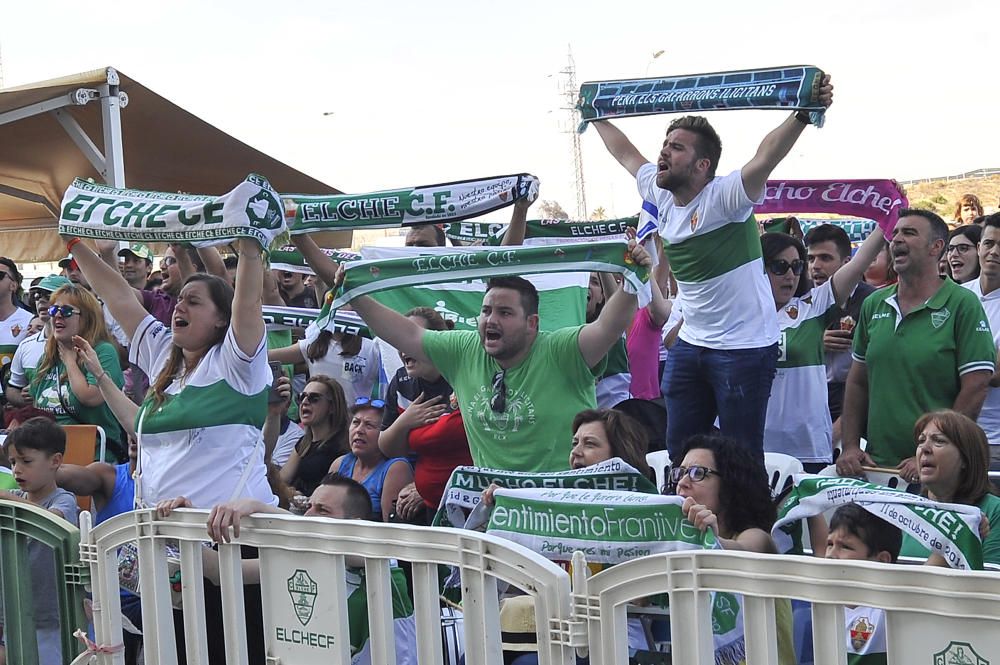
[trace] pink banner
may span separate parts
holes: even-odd
[[[897,221],[900,209],[908,207],[908,200],[894,180],[768,180],[764,202],[755,207],[755,212],[764,214],[777,213],[827,213],[862,217],[876,221],[888,239]]]

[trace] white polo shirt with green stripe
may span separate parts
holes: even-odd
[[[688,343],[707,348],[729,350],[765,347],[778,342],[779,331],[769,282],[764,271],[758,227],[753,216],[753,201],[746,195],[740,170],[714,179],[686,206],[677,205],[671,192],[658,187],[655,182],[657,167],[647,162],[636,174],[639,193],[646,201],[654,201],[658,207],[660,236],[664,239],[665,251],[679,287],[679,298],[685,313],[685,322],[678,336]]]
[[[272,376],[267,363],[265,335],[251,357],[239,349],[231,326],[223,340],[208,351],[191,373],[168,386],[166,401],[156,408],[148,396],[137,416],[137,429],[141,421],[140,453],[142,498],[148,506],[162,500],[184,495],[198,508],[206,508],[238,498],[254,498],[273,505],[278,504],[266,478],[263,445],[257,445],[267,412],[267,398]],[[171,329],[149,315],[138,325],[129,348],[130,360],[144,371],[153,383],[168,360],[173,347]],[[248,464],[246,480],[240,491],[236,492]]]
[[[991,330],[982,305],[976,295],[946,278],[939,291],[925,303],[902,317],[897,300],[897,285],[886,287],[871,294],[863,303],[854,336],[853,359],[867,366],[869,396],[867,434],[869,455],[879,466],[895,466],[902,460],[914,455],[913,427],[918,417],[932,410],[951,408],[960,390],[960,376],[975,371],[994,371],[996,356]]]
[[[777,314],[781,332],[779,342],[779,358],[767,410],[764,434],[764,451],[792,455],[804,463],[832,462],[832,424],[827,404],[828,399],[823,341],[829,314],[836,306],[831,279],[802,296],[793,298]]]

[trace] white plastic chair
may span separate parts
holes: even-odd
[[[647,464],[654,471],[657,488],[662,492],[669,482],[669,470],[671,467],[671,459],[667,450],[661,450],[647,453],[646,458]]]
[[[765,467],[767,472],[773,498],[777,498],[786,489],[792,485],[792,474],[804,472],[803,464],[797,458],[783,453],[771,452],[764,452]]]

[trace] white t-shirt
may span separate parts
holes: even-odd
[[[991,445],[1000,445],[1000,387],[990,387],[977,421],[986,434],[988,441]],[[961,284],[978,296],[987,316],[995,345],[1000,345],[1000,288],[984,296],[980,284],[980,278]]]
[[[358,397],[370,397],[374,386],[378,383],[381,358],[378,347],[371,339],[362,338],[361,350],[354,356],[341,356],[342,347],[339,341],[331,339],[327,352],[324,356],[316,360],[310,360],[307,355],[308,340],[299,341],[300,349],[308,367],[310,376],[325,375],[337,381],[344,390],[348,406],[353,405]]]
[[[304,435],[304,431],[296,422],[290,422],[284,433],[279,434],[271,456],[272,463],[280,468],[286,463],[296,445]]]
[[[231,500],[248,464],[245,484],[235,498],[254,498],[276,506],[277,500],[267,481],[263,445],[257,445],[267,410],[267,398],[272,378],[266,355],[266,336],[262,337],[253,355],[249,357],[240,350],[230,326],[223,341],[210,349],[189,376],[174,381],[165,391],[169,396],[160,407],[153,407],[151,398],[146,399],[137,419],[142,421],[140,447],[142,497],[148,506],[163,499],[185,495],[197,508],[206,508]],[[173,345],[170,329],[148,314],[137,327],[130,346],[130,360],[151,377],[156,377],[167,362]]]
[[[778,342],[779,332],[770,285],[764,270],[758,227],[752,215],[754,202],[747,197],[739,171],[715,178],[686,206],[677,205],[671,192],[659,188],[655,182],[657,167],[648,162],[640,168],[636,176],[639,193],[645,200],[656,202],[659,214],[660,235],[666,241],[665,250],[678,284],[678,298],[685,314],[685,322],[679,334],[680,338],[691,344],[708,348],[728,350],[765,347]]]
[[[28,336],[28,327],[34,315],[18,306],[8,318],[0,322],[0,366],[5,365],[11,361],[17,349],[20,342]]]
[[[861,655],[882,654],[887,653],[885,619],[884,609],[861,606],[852,608],[848,607],[844,608],[847,638],[847,653]]]
[[[8,384],[16,388],[25,388],[33,378],[36,369],[44,353],[46,341],[46,330],[44,329],[34,335],[26,338],[19,344],[11,362],[11,372]]]
[[[828,391],[824,358],[823,336],[827,325],[827,313],[836,306],[831,279],[801,297],[794,297],[777,313],[781,333],[779,343],[779,358],[767,408],[764,436],[764,451],[792,455],[804,463],[830,463],[832,459],[832,424],[828,406]]]

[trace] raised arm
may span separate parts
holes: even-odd
[[[147,314],[141,302],[141,294],[128,284],[117,269],[112,267],[99,257],[85,241],[71,241],[71,252],[91,286],[107,306],[113,316],[121,326],[127,337],[131,339],[136,329]]]
[[[528,210],[537,198],[537,189],[533,196],[529,195],[517,200],[514,204],[510,222],[502,240],[501,245],[522,245],[524,241],[526,233],[526,223]]]
[[[311,237],[307,235],[293,235],[291,239],[294,245],[299,249],[308,265],[312,268],[317,277],[327,284],[335,284],[339,264],[324,253]]]
[[[263,263],[261,248],[255,240],[244,238],[237,240],[237,249],[239,257],[237,268],[235,294],[232,311],[232,327],[236,342],[241,351],[248,356],[253,355],[265,334],[265,326],[262,315],[262,297]]]
[[[101,462],[94,462],[84,467],[73,464],[62,464],[56,471],[56,482],[59,487],[79,496],[92,496],[99,509],[113,495],[115,487],[117,474],[114,466]]]
[[[617,127],[607,121],[596,121],[592,124],[597,130],[609,152],[634,178],[640,167],[649,162]]]
[[[351,305],[374,334],[385,341],[398,350],[421,361],[429,361],[424,353],[422,341],[425,329],[393,310],[381,304],[367,296],[361,296],[351,301]]]
[[[807,125],[805,121],[797,120],[801,111],[788,116],[782,124],[768,134],[761,143],[755,156],[740,170],[745,191],[750,199],[756,201],[763,195],[767,179],[777,165],[790,151]],[[819,102],[828,108],[832,102],[833,87],[828,76],[824,76],[819,91]]]
[[[214,275],[228,281],[229,277],[224,260],[216,247],[212,246],[197,248],[197,253],[205,267],[205,273]]]
[[[838,306],[843,308],[856,286],[863,277],[864,273],[878,255],[884,243],[884,237],[880,230],[875,229],[859,248],[852,259],[836,271],[831,279],[833,291]]]

